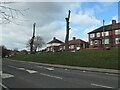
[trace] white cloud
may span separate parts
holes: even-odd
[[[88,16],[90,15],[79,13],[81,14],[72,14],[72,21],[71,22],[75,23],[75,24],[84,26],[89,25],[100,25],[102,23],[93,16]]]

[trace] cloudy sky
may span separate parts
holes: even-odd
[[[112,19],[118,20],[118,2],[18,2],[14,3],[8,4],[9,7],[15,8],[20,10],[24,10],[27,9],[26,11],[22,11],[23,15],[20,14],[16,16],[16,19],[14,19],[13,18],[12,23],[6,24],[1,24],[0,26],[2,29],[2,31],[0,31],[0,35],[2,38],[2,45],[5,45],[7,48],[12,49],[17,48],[20,50],[25,49],[26,47],[26,43],[32,36],[32,29],[34,21],[36,24],[36,31],[35,35],[37,36],[38,35],[42,37],[46,43],[50,41],[54,37],[58,38],[60,40],[64,41],[65,39],[65,32],[66,34],[65,27],[66,23],[65,19],[68,15],[68,10],[71,10],[70,25],[71,30],[70,31],[70,40],[73,37],[79,38],[83,40],[88,41],[88,37],[87,33],[90,31],[94,30],[94,29],[99,27],[102,26],[102,22],[103,18],[105,21],[105,25],[110,24]]]

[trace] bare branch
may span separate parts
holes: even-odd
[[[29,9],[29,8],[22,10],[17,9],[6,6],[5,4],[9,4],[14,2],[0,2],[0,20],[1,18],[0,24],[4,23],[8,23],[12,22],[13,19],[18,19],[16,18],[20,15],[24,16],[24,12]]]

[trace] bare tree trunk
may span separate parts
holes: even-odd
[[[68,44],[69,38],[69,29],[70,31],[69,24],[70,12],[70,11],[69,9],[69,13],[67,18],[65,18],[66,20],[66,33],[65,46],[65,51],[68,51],[69,49],[69,42]]]
[[[34,53],[33,50],[33,46],[35,35],[35,27],[36,23],[34,23],[33,26],[33,35],[31,39],[30,46],[30,53],[33,54]]]

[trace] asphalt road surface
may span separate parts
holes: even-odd
[[[2,74],[2,83],[0,83],[0,84],[3,88],[7,88],[8,90],[11,88],[107,88],[118,88],[118,75],[116,74],[103,73],[97,72],[84,71],[74,70],[58,68],[43,66],[38,65],[40,64],[33,64],[35,63],[13,61],[7,60],[3,60],[2,65],[3,72],[1,72]]]

